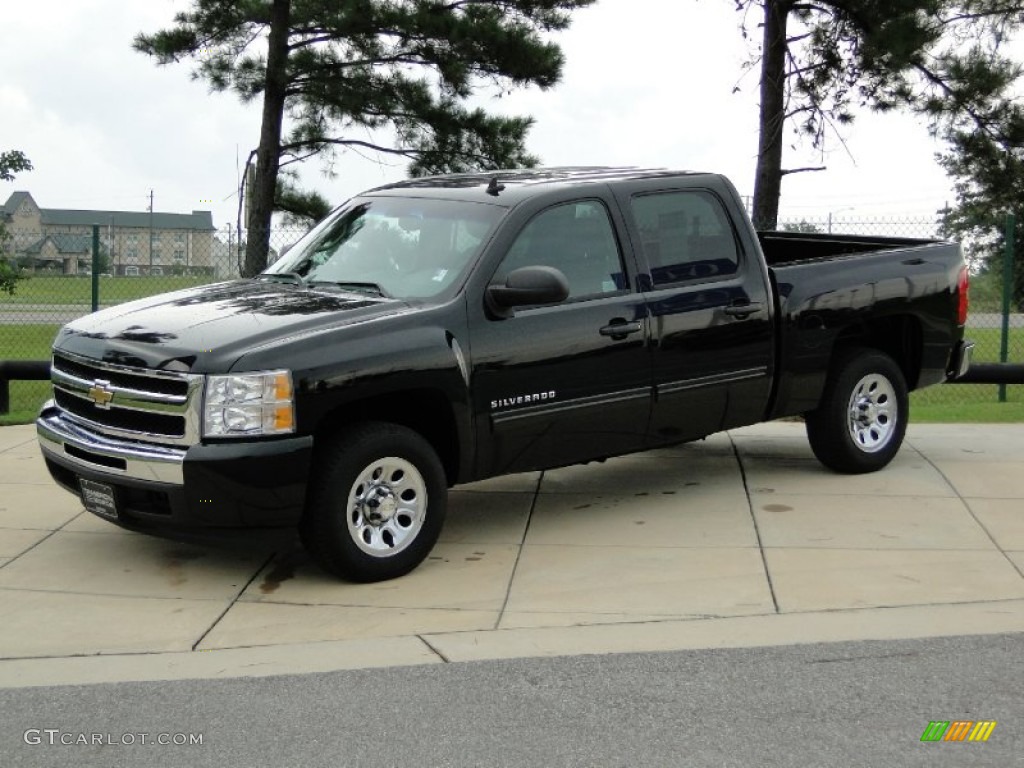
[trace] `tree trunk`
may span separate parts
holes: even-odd
[[[757,229],[775,229],[777,224],[782,174],[783,129],[785,118],[785,93],[787,44],[786,39],[787,20],[791,5],[789,1],[763,0],[765,15],[760,88],[759,145],[754,190],[752,219]]]
[[[291,0],[273,0],[270,12],[270,28],[260,141],[257,153],[255,178],[249,202],[248,227],[243,277],[251,277],[266,269],[269,248],[270,227],[279,167],[281,138],[287,81],[288,50]]]

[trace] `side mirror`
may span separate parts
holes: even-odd
[[[528,266],[511,271],[506,277],[504,284],[492,284],[487,288],[486,293],[488,307],[499,317],[510,317],[515,307],[558,303],[565,300],[569,294],[568,280],[560,270],[546,266]]]

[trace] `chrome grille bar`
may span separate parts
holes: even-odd
[[[110,437],[164,445],[188,446],[199,442],[199,412],[204,377],[200,375],[119,365],[58,351],[54,353],[51,375],[55,398],[65,417],[96,433]]]

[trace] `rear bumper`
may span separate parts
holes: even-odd
[[[50,474],[58,484],[80,497],[79,477],[113,486],[119,513],[116,523],[124,527],[142,530],[159,528],[182,529],[295,525],[302,516],[313,444],[312,437],[303,437],[195,445],[188,448],[166,447],[108,438],[66,418],[51,402],[44,406],[36,422],[39,441]]]
[[[954,381],[961,378],[966,375],[970,367],[973,355],[974,347],[974,342],[967,340],[960,340],[956,345],[950,358],[949,366],[947,370],[947,381]]]

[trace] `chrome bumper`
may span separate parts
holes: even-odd
[[[948,380],[954,381],[963,377],[968,371],[970,367],[973,354],[974,346],[973,342],[964,340],[958,343],[951,358],[950,367],[948,374]]]
[[[169,484],[183,485],[183,466],[186,449],[152,445],[113,439],[91,431],[63,416],[51,400],[44,405],[36,422],[38,439],[43,452],[64,466],[108,474],[113,477],[123,477]]]

